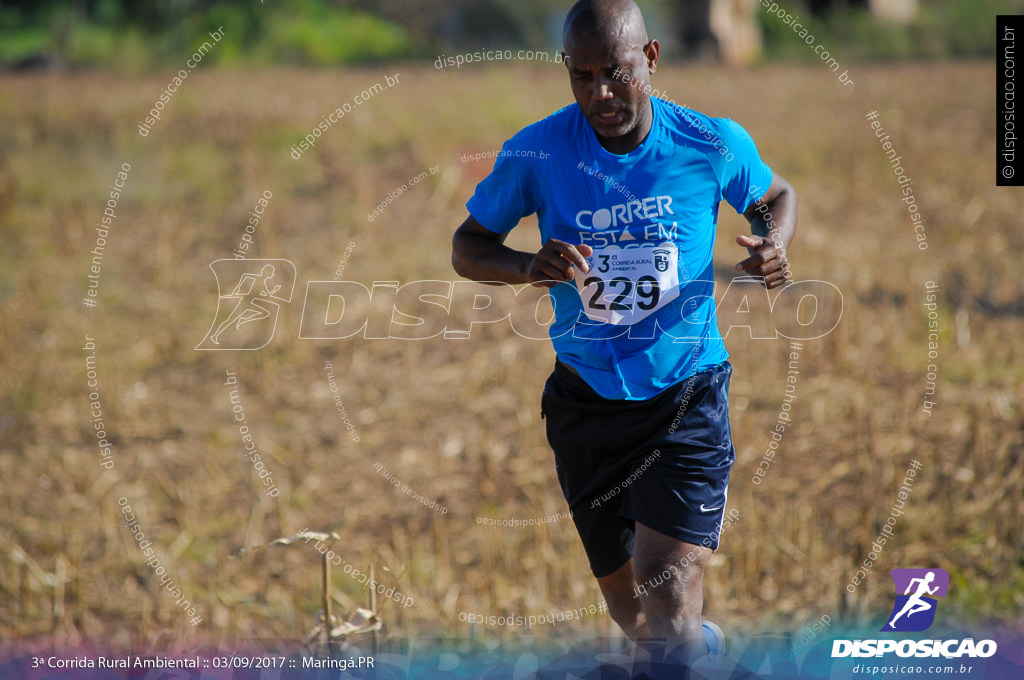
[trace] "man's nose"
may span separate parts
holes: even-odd
[[[604,78],[599,78],[595,80],[593,91],[593,99],[600,101],[604,101],[615,97],[611,90],[610,85]]]

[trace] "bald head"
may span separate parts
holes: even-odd
[[[579,0],[570,10],[566,17],[563,29],[563,42],[567,52],[570,44],[598,42],[608,45],[620,45],[624,47],[640,47],[648,43],[647,33],[641,10],[633,0]]]
[[[563,32],[564,50],[563,55],[575,99],[604,147],[612,153],[626,154],[642,142],[651,128],[653,114],[650,99],[650,75],[655,72],[660,47],[657,40],[649,40],[641,11],[633,0],[579,0],[570,10],[566,18]]]

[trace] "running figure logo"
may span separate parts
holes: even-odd
[[[897,594],[890,620],[880,631],[891,631],[914,632],[924,631],[932,625],[935,615],[937,600],[929,596],[946,597],[949,581],[949,574],[941,569],[924,569],[907,568],[891,570]]]
[[[266,346],[273,337],[282,303],[290,303],[297,274],[294,264],[285,259],[263,260],[226,259],[215,260],[210,265],[217,279],[219,298],[217,312],[209,331],[196,350],[255,350]]]

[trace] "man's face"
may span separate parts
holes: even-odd
[[[652,41],[645,46],[615,40],[570,36],[566,42],[566,65],[569,72],[572,90],[576,101],[599,137],[616,138],[646,134],[643,123],[649,124],[650,74],[655,67],[657,59],[657,41]]]

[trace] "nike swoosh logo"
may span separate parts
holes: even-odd
[[[721,509],[721,506],[713,508],[706,508],[703,503],[702,503],[700,507],[700,511],[703,512],[709,512]]]

